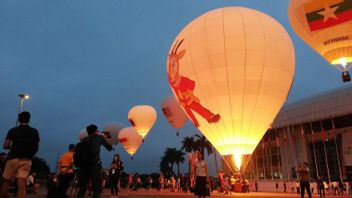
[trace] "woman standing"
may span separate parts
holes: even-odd
[[[113,160],[111,164],[111,168],[109,173],[110,179],[111,197],[112,198],[117,198],[118,190],[119,192],[118,185],[120,178],[120,174],[123,169],[124,169],[122,161],[120,160],[120,156],[117,154],[115,154]]]
[[[207,188],[207,182],[208,170],[208,166],[200,152],[198,152],[197,155],[197,161],[194,168],[195,168],[196,179],[195,184],[194,194],[200,198],[205,198],[205,196],[210,196],[209,192]]]

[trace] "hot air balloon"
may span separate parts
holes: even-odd
[[[327,61],[342,72],[342,76],[343,82],[350,81],[350,76],[348,71],[352,66],[352,2],[349,0],[291,0],[290,3],[288,12],[291,25],[296,33],[311,47],[321,55]]]
[[[82,129],[79,133],[79,139],[81,142],[84,138],[88,136],[88,134],[86,130],[87,129]]]
[[[129,120],[131,124],[136,130],[143,138],[144,139],[147,134],[154,124],[156,120],[157,116],[157,114],[155,110],[152,106],[146,105],[139,105],[132,108],[131,108],[128,114],[128,120]]]
[[[175,96],[182,107],[195,126],[199,129],[225,159],[236,160],[238,167],[245,168],[246,162],[240,163],[244,156],[250,156],[287,98],[291,86],[293,81],[295,64],[294,49],[291,39],[283,27],[271,17],[258,11],[241,7],[226,7],[209,11],[190,22],[178,35],[170,48],[167,63],[167,71],[169,84]]]
[[[182,109],[177,101],[174,96],[167,96],[163,101],[161,105],[162,111],[164,115],[170,124],[173,128],[178,129],[182,128],[188,119],[187,116]],[[179,135],[178,133],[177,131],[177,135]]]
[[[119,132],[118,137],[119,142],[126,151],[127,153],[131,155],[131,159],[133,156],[139,148],[143,141],[143,137],[137,133],[136,129],[132,127],[127,127],[125,128],[124,128]]]
[[[120,131],[120,130],[124,128],[122,124],[118,123],[111,123],[107,124],[104,128],[103,132],[107,132],[108,133],[110,137],[107,140],[108,143],[112,145],[117,145],[118,143],[118,134]]]

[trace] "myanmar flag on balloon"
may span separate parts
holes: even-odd
[[[322,29],[340,24],[345,22],[352,21],[352,0],[314,0],[304,5],[305,14],[311,31],[321,30]]]

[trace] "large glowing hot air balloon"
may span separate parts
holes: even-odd
[[[293,81],[295,60],[294,55],[294,48],[289,36],[283,27],[271,17],[258,11],[241,7],[227,7],[210,11],[195,19],[184,28],[175,39],[170,49],[167,63],[168,81],[175,96],[195,126],[201,131],[222,156],[234,156],[238,164],[244,154],[250,156],[285,101]],[[245,162],[242,167],[246,166]]]
[[[173,128],[178,129],[182,128],[188,119],[187,116],[182,109],[177,101],[174,96],[167,96],[163,101],[161,105],[162,111],[164,115],[170,124]]]
[[[342,71],[343,82],[350,81],[350,76],[348,71],[352,66],[352,0],[291,0],[289,7],[289,17],[291,25],[297,34],[309,45],[330,63],[338,69]]]
[[[118,134],[120,131],[120,130],[124,128],[122,124],[118,123],[110,123],[105,126],[103,131],[108,133],[110,137],[107,140],[108,143],[112,145],[117,145],[118,143]]]
[[[132,156],[136,153],[143,141],[143,137],[137,133],[136,129],[132,127],[126,127],[121,130],[118,135],[119,142],[126,151],[126,152]]]
[[[156,120],[157,116],[157,114],[155,110],[152,106],[146,105],[139,105],[132,108],[131,108],[128,114],[128,119],[132,125],[143,138],[145,138],[145,137],[154,124]]]

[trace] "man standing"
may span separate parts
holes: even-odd
[[[90,124],[92,125],[87,126],[86,129],[88,136],[83,139],[81,142],[88,141],[90,146],[90,151],[86,152],[92,152],[94,158],[92,163],[85,166],[79,168],[78,179],[79,177],[79,190],[77,198],[84,198],[85,193],[90,180],[92,184],[93,198],[99,198],[102,191],[102,168],[100,158],[100,146],[103,145],[108,151],[112,151],[112,146],[106,141],[105,136],[101,136],[96,125]]]
[[[13,179],[17,178],[17,198],[25,198],[25,182],[31,168],[31,163],[32,159],[37,152],[40,139],[37,129],[33,128],[29,126],[30,116],[29,112],[24,111],[18,115],[18,120],[20,125],[9,130],[3,145],[4,150],[5,148],[10,150],[7,157],[7,160],[3,174],[4,181],[2,186],[1,193],[0,197],[7,197],[8,190],[11,183]]]
[[[300,182],[301,198],[304,198],[305,188],[307,191],[308,197],[310,198],[312,197],[310,189],[310,171],[308,165],[309,164],[305,162],[300,164],[300,167],[298,171],[300,178]]]
[[[59,187],[59,191],[60,197],[64,198],[67,197],[66,192],[68,188],[70,183],[72,180],[74,176],[73,163],[73,156],[75,148],[75,146],[74,144],[70,144],[69,147],[69,151],[64,153],[60,158],[59,163],[60,178]]]

